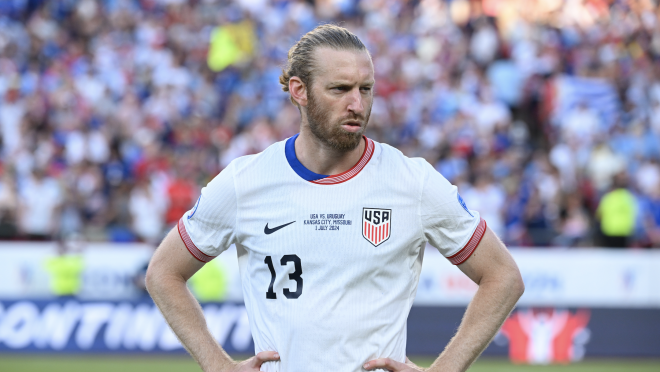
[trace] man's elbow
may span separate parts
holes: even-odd
[[[515,297],[516,301],[524,294],[525,289],[525,285],[519,270],[516,266],[510,276],[508,286],[510,290],[511,295]]]
[[[157,283],[159,282],[158,277],[158,268],[154,267],[155,266],[152,261],[148,266],[145,278],[145,287],[148,293],[153,297],[155,292],[157,291]]]
[[[152,298],[168,292],[175,286],[181,285],[186,286],[186,281],[181,274],[177,273],[173,268],[161,259],[162,258],[155,255],[150,262],[145,275],[145,288]]]

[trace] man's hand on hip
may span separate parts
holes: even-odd
[[[379,358],[365,363],[363,367],[367,370],[384,369],[393,372],[422,372],[426,370],[420,367],[419,367],[407,358],[405,364],[392,360],[389,358]]]
[[[234,368],[226,372],[259,372],[262,364],[269,361],[276,361],[280,359],[279,354],[274,351],[262,351],[256,355],[242,362],[236,364]]]

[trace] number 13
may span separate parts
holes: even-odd
[[[297,299],[302,294],[303,284],[301,260],[297,255],[293,254],[289,255],[285,255],[281,258],[280,263],[283,266],[287,266],[288,262],[294,262],[294,272],[289,274],[289,280],[295,280],[297,284],[295,292],[291,292],[288,288],[284,288],[283,291],[284,295],[289,299]],[[271,280],[266,296],[267,299],[276,299],[277,297],[273,289],[274,284],[276,277],[276,273],[273,264],[271,256],[266,256],[264,262],[268,267],[271,274]]]

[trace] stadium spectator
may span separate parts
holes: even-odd
[[[46,259],[46,270],[50,275],[50,285],[52,293],[59,297],[68,298],[77,295],[82,284],[81,275],[84,268],[84,260],[79,252],[74,252],[69,245],[73,242],[69,241],[59,240],[57,243],[57,256]]]
[[[541,211],[554,232],[561,235],[572,214],[580,204],[590,224],[583,237],[553,240],[550,244],[597,244],[596,209],[616,173],[626,171],[641,206],[655,199],[653,185],[659,173],[660,145],[660,23],[657,11],[625,0],[594,8],[589,1],[549,2],[538,0],[514,0],[485,4],[466,1],[438,1],[366,0],[317,3],[295,0],[222,2],[214,0],[192,2],[95,0],[91,1],[15,1],[0,5],[0,164],[14,175],[6,180],[22,193],[35,168],[43,169],[61,188],[57,204],[63,206],[47,216],[66,233],[81,232],[89,238],[127,241],[146,238],[131,219],[127,202],[141,177],[156,174],[153,188],[167,198],[167,187],[176,180],[176,163],[182,158],[192,159],[185,178],[198,188],[237,157],[262,150],[269,144],[296,134],[297,113],[276,81],[290,42],[321,22],[340,20],[364,40],[373,56],[377,85],[368,137],[396,146],[409,156],[423,156],[466,194],[484,172],[481,158],[491,158],[493,184],[506,189],[506,203],[500,203],[497,213],[504,220],[498,234],[510,245],[524,242]],[[0,225],[23,228],[25,215],[16,204],[5,209]],[[543,153],[558,172],[546,169],[537,173],[538,152]],[[644,233],[649,219],[640,206],[635,229]],[[524,208],[540,185],[538,204],[531,208]],[[184,208],[185,196],[168,208]],[[38,235],[51,238],[56,228]]]
[[[537,189],[534,189],[525,207],[524,216],[524,225],[527,232],[528,244],[532,246],[549,246],[555,236],[550,215],[548,205],[542,201],[540,194]]]
[[[56,238],[58,231],[58,223],[59,219],[58,215],[62,200],[62,192],[60,186],[56,180],[46,175],[45,171],[41,169],[35,169],[31,178],[25,180],[20,187],[18,213],[19,229],[24,237],[31,240],[46,240]]]
[[[593,110],[589,108],[586,102],[580,102],[580,104],[574,109],[568,112],[562,121],[561,124],[562,133],[565,138],[575,138],[583,145],[590,146],[593,142],[601,127],[599,119],[597,115]]]
[[[614,153],[610,147],[605,143],[600,143],[594,147],[590,155],[587,166],[587,170],[590,180],[598,192],[603,193],[609,189],[613,180],[615,179],[615,176],[624,170],[626,163],[625,159],[621,155]]]
[[[147,178],[139,179],[135,187],[131,192],[129,204],[133,229],[139,238],[146,242],[153,243],[157,243],[162,237],[165,226],[165,214],[167,206],[164,198],[157,191]]]
[[[643,194],[651,196],[655,194],[660,184],[660,166],[657,160],[653,159],[644,162],[640,165],[637,171],[635,176],[635,180],[640,190]]]
[[[634,196],[627,188],[627,177],[625,173],[619,173],[614,179],[611,192],[610,191],[603,196],[598,207],[596,216],[600,221],[600,230],[602,234],[602,242],[603,246],[613,248],[624,248],[628,246],[629,240],[634,231],[636,216],[637,202]]]
[[[643,227],[647,233],[649,246],[660,247],[660,181],[656,187],[642,202],[643,212]]]
[[[168,203],[168,208],[165,215],[165,221],[167,225],[174,225],[178,220],[194,203],[197,191],[194,184],[192,184],[183,174],[183,170],[176,172],[175,178],[171,181],[167,189]]]
[[[18,235],[18,230],[15,222],[16,218],[15,214],[17,210],[18,198],[18,194],[13,177],[6,169],[3,172],[2,178],[0,181],[0,239],[6,240],[15,239]]]
[[[554,243],[564,246],[580,246],[585,240],[590,232],[590,218],[582,203],[580,196],[575,194],[568,195],[565,208],[560,212],[561,218],[559,230],[560,233],[557,239]]]
[[[223,301],[227,294],[229,286],[229,281],[226,273],[223,269],[220,263],[216,262],[212,264],[206,265],[194,274],[189,280],[190,289],[199,302],[214,302]]]
[[[500,236],[505,234],[502,212],[505,200],[505,194],[503,190],[492,182],[492,178],[486,174],[477,176],[474,186],[465,191],[462,195],[467,205],[476,210],[480,210],[481,217],[488,221],[491,230]]]

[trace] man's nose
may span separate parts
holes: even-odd
[[[356,114],[362,115],[364,111],[363,97],[359,89],[353,89],[348,97],[350,101],[348,106],[348,110]]]

